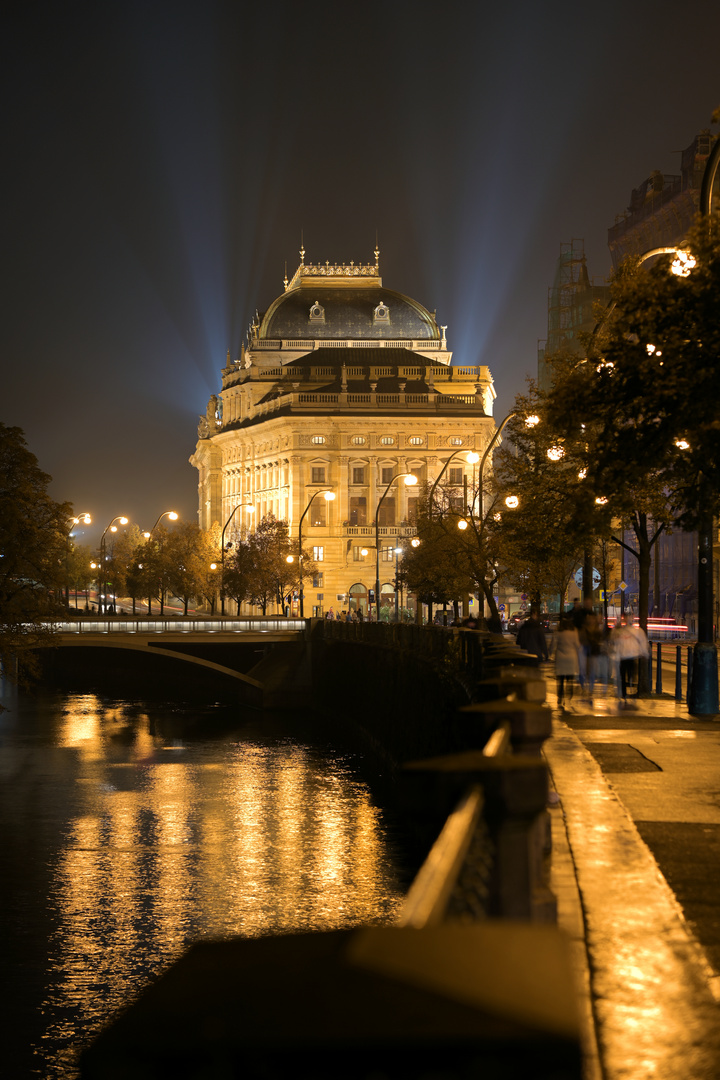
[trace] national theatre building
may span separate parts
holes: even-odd
[[[311,552],[319,573],[303,581],[305,616],[355,609],[367,614],[376,574],[376,513],[378,509],[381,595],[393,604],[396,563],[413,534],[419,487],[406,487],[398,473],[414,473],[420,486],[435,479],[451,455],[455,454],[442,479],[462,489],[464,474],[473,482],[473,469],[462,450],[483,453],[495,431],[492,410],[495,394],[488,366],[452,366],[445,331],[420,303],[382,286],[376,249],[374,264],[306,265],[302,249],[300,266],[282,294],[254,320],[238,360],[227,359],[219,395],[213,395],[199,424],[197,449],[190,460],[199,472],[199,524],[203,529],[226,528],[226,544],[269,514],[288,523],[291,538],[297,541],[302,518],[302,547]]]

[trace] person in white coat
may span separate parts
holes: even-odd
[[[582,648],[579,633],[570,618],[562,618],[552,640],[552,654],[554,658],[557,689],[557,703],[560,708],[564,708],[565,694],[566,687],[569,701],[573,698],[574,680],[578,677],[580,670],[580,653]]]
[[[622,616],[619,625],[611,634],[611,652],[616,668],[616,677],[618,697],[624,702],[627,698],[627,685],[635,680],[638,660],[646,660],[649,655],[650,648],[647,636],[641,627],[633,624],[632,616],[628,617]]]

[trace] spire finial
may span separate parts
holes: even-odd
[[[304,259],[305,253],[304,244],[303,231],[301,228],[301,247],[299,252],[301,260],[301,266],[304,266]]]
[[[379,253],[380,255],[378,240],[378,233],[376,229],[376,240],[374,252],[375,256],[375,265],[377,270],[379,267]]]
[[[288,287],[287,266],[287,260],[285,260],[284,281],[284,288],[286,292]]]

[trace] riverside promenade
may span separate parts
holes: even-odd
[[[690,718],[685,704],[677,704],[669,695],[634,701],[621,709],[612,687],[596,689],[592,704],[576,695],[563,711],[556,708],[552,665],[542,665],[553,713],[553,735],[543,746],[557,800],[551,808],[552,829],[551,886],[558,899],[559,924],[571,938],[583,1023],[585,1080],[707,1080],[720,1076],[720,722]]]

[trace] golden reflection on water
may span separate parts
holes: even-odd
[[[121,708],[107,709],[93,694],[73,697],[62,719],[58,745],[75,751],[78,809],[69,822],[58,857],[52,906],[57,920],[50,961],[55,984],[47,1005],[51,1012],[74,1010],[76,1029],[94,1029],[194,940],[238,935],[251,936],[294,930],[318,930],[393,920],[402,898],[378,812],[365,788],[338,759],[318,757],[310,748],[288,742],[265,745],[258,742],[228,741],[168,746],[165,738],[152,734],[147,714],[127,716]]]

